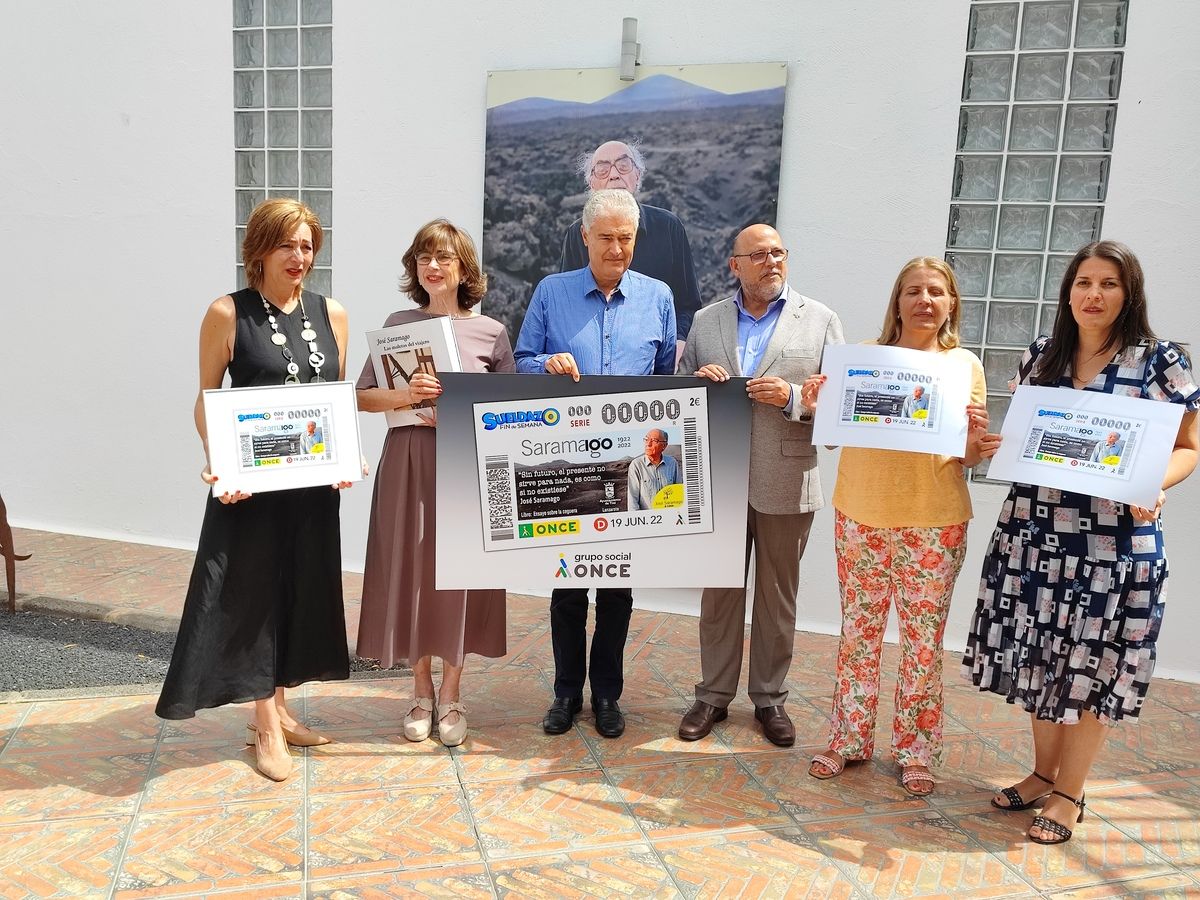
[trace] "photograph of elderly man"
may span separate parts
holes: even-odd
[[[670,289],[662,282],[630,270],[638,228],[639,206],[626,190],[604,189],[591,193],[583,210],[582,224],[589,265],[574,271],[550,275],[540,282],[531,298],[515,350],[517,372],[567,375],[577,381],[581,375],[632,375],[673,374],[676,360],[676,324]],[[621,588],[596,589],[596,621],[589,664],[587,658],[587,589],[553,590],[550,607],[555,669],[555,699],[542,724],[547,734],[565,734],[581,710],[585,675],[590,679],[596,731],[604,737],[619,737],[626,726],[618,702],[623,689],[623,655],[632,607],[632,590]]]
[[[740,286],[733,296],[701,310],[695,318],[677,372],[723,382],[733,376],[750,376],[745,389],[753,402],[746,554],[747,569],[752,546],[756,560],[747,691],[766,739],[779,746],[792,746],[796,731],[784,707],[789,692],[783,686],[792,658],[800,564],[815,511],[823,506],[816,452],[811,442],[812,418],[800,402],[800,385],[819,370],[824,346],[844,343],[840,320],[828,307],[793,290],[787,283],[787,251],[774,228],[761,223],[742,230],[734,243],[728,266]],[[745,588],[708,588],[703,591],[699,626],[702,678],[695,688],[696,701],[679,724],[679,738],[690,741],[702,739],[724,718],[737,690],[742,660],[746,597]]]
[[[779,189],[787,68],[782,62],[683,66],[640,66],[634,82],[622,82],[616,69],[550,69],[488,72],[483,198],[483,264],[491,279],[486,311],[518,335],[534,288],[548,274],[581,269],[589,263],[578,214],[591,191],[614,188],[631,193],[640,210],[632,270],[666,283],[673,293],[678,341],[683,342],[697,308],[729,293],[728,246],[734,234],[749,222],[775,222]]]
[[[640,214],[632,269],[664,282],[670,287],[674,300],[679,341],[683,340],[701,303],[691,247],[683,224],[675,212],[638,201]],[[590,190],[622,189],[637,197],[646,165],[638,145],[612,140],[581,156],[577,168]],[[587,265],[587,255],[579,219],[566,228],[558,270],[569,271]]]
[[[656,497],[668,486],[681,483],[678,460],[665,452],[669,442],[668,433],[662,429],[655,428],[648,431],[644,439],[644,452],[630,463],[627,482],[628,500],[628,511],[654,509]]]

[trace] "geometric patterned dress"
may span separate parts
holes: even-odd
[[[1064,724],[1076,723],[1084,710],[1108,724],[1139,714],[1154,669],[1156,640],[1162,623],[1168,575],[1161,520],[1139,525],[1123,503],[1057,489],[1014,483],[1002,508],[982,570],[980,593],[963,661],[964,674],[983,690],[999,693],[1041,719]],[[1152,341],[1122,349],[1084,390],[1184,404],[1191,412],[1200,409],[1200,392],[1186,355],[1170,342]],[[1019,368],[1018,383],[1026,384],[1049,339],[1042,336],[1025,352]],[[1073,387],[1069,371],[1058,386]]]

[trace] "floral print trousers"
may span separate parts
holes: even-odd
[[[835,547],[841,595],[842,623],[834,691],[830,748],[849,761],[872,757],[880,680],[880,656],[890,605],[894,604],[898,615],[901,650],[892,734],[892,756],[900,766],[931,765],[939,760],[942,741],[942,640],[954,585],[964,559],[966,547],[966,523],[936,527],[908,528],[878,528],[862,525],[835,510]]]

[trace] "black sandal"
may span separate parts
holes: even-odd
[[[1064,843],[1072,838],[1072,830],[1060,823],[1039,814],[1032,821],[1031,828],[1037,828],[1051,833],[1054,838],[1035,837],[1027,832],[1027,838],[1036,843],[1046,845],[1052,845]],[[1082,821],[1084,809],[1086,805],[1083,798],[1076,799],[1054,789],[1051,794],[1065,798],[1077,807],[1079,811],[1076,824]]]
[[[1018,811],[1030,809],[1043,801],[1050,796],[1051,791],[1026,802],[1014,786],[1003,788],[1000,792],[1009,802],[1008,806],[999,804],[993,796],[991,800],[991,805],[998,809],[1006,811]],[[1033,770],[1032,775],[1041,781],[1053,787],[1054,781],[1043,776]]]

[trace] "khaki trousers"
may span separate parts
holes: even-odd
[[[756,708],[785,704],[787,693],[782,687],[792,660],[800,563],[815,513],[768,515],[747,506],[746,569],[748,573],[752,547],[755,559],[748,693]],[[703,680],[695,686],[696,699],[724,709],[736,696],[743,654],[745,612],[747,592],[744,588],[708,588],[703,591],[699,631]]]

